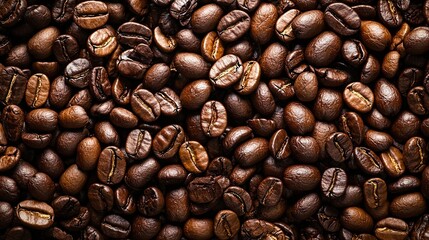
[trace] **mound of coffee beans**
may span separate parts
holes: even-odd
[[[161,240],[261,239],[286,240],[429,240],[429,0],[88,0],[0,0],[0,240],[106,240],[110,239]]]

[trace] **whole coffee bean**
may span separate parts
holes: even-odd
[[[262,54],[259,61],[261,67],[262,73],[266,76],[270,78],[280,77],[283,72],[285,64],[285,58],[287,54],[288,51],[286,47],[276,41],[268,46]]]
[[[210,70],[209,74],[210,80],[216,87],[222,88],[226,88],[234,84],[239,81],[242,76],[244,70],[240,58],[231,54],[229,54],[224,56],[214,63]]]
[[[271,39],[274,32],[276,21],[278,17],[277,10],[274,4],[266,3],[261,3],[253,15],[250,22],[250,33],[253,40],[257,43],[263,45],[267,43]]]
[[[328,198],[332,199],[337,198],[343,195],[347,186],[347,175],[345,171],[343,169],[339,168],[330,168],[326,170],[325,170],[322,176],[321,182],[321,186],[323,194]]]
[[[58,179],[64,171],[64,164],[62,160],[58,154],[54,151],[48,148],[49,149],[46,149],[41,153],[37,159],[37,167],[53,179]]]
[[[28,186],[28,191],[34,199],[42,201],[49,201],[54,196],[55,188],[55,184],[53,180],[46,174],[41,172],[37,173],[33,176],[33,177],[29,179]]]
[[[420,125],[420,121],[417,117],[417,116],[407,111],[402,111],[397,117],[392,124],[390,130],[391,128],[391,133],[395,140],[402,143],[404,142],[413,136],[417,134],[418,130],[418,125]]]
[[[252,207],[252,202],[251,197],[248,192],[242,188],[236,186],[232,186],[227,188],[224,192],[223,196],[223,200],[226,206],[233,211],[239,216],[241,216],[251,211]]]
[[[70,35],[65,34],[57,37],[57,38],[54,42],[52,47],[55,58],[62,64],[65,64],[72,61],[73,60],[78,57],[79,51],[79,45],[77,41],[74,37]]]
[[[300,101],[304,102],[308,102],[313,100],[316,98],[318,91],[318,82],[316,74],[311,72],[304,72],[300,74],[299,74],[294,83],[294,88],[296,96]]]
[[[125,182],[127,185],[133,189],[141,189],[156,176],[156,175],[161,168],[160,164],[153,158],[147,158],[147,159],[140,163],[135,164],[128,168],[125,177]]]
[[[126,105],[130,103],[132,90],[131,90],[128,82],[126,81],[121,81],[119,77],[113,82],[112,87],[112,92],[113,100],[118,104],[122,105]],[[142,74],[142,72],[138,72],[140,73],[136,73],[136,75]],[[144,71],[143,72],[145,71],[140,68],[137,69]],[[118,64],[118,68],[119,70],[119,66]]]
[[[146,216],[153,217],[161,213],[162,209],[163,211],[165,201],[164,200],[164,196],[162,192],[158,188],[154,187],[150,187],[145,189],[139,200],[137,204],[138,209],[142,214]]]
[[[21,136],[23,143],[32,148],[37,149],[42,149],[48,146],[52,139],[52,134],[46,134],[28,133],[24,132]]]
[[[327,24],[337,33],[344,36],[349,36],[354,34],[358,32],[361,24],[360,16],[349,6],[343,3],[337,3],[332,3],[325,9],[324,18]]]
[[[180,101],[184,108],[192,110],[196,110],[200,108],[206,103],[209,98],[212,91],[212,87],[209,80],[197,80],[193,81],[185,86],[182,90],[180,96]]]
[[[227,124],[227,113],[225,107],[220,102],[216,101],[207,101],[204,105],[201,110],[201,127],[205,134],[209,137],[217,137],[223,134],[226,128]]]
[[[420,172],[425,168],[427,160],[427,153],[425,150],[427,145],[425,140],[423,138],[417,137],[412,137],[405,143],[403,151],[404,161],[405,165],[410,172],[415,173]]]
[[[126,168],[126,160],[124,154],[121,150],[114,146],[109,146],[111,147],[107,147],[101,151],[98,161],[97,170],[97,177],[102,183],[110,185],[119,183],[123,178],[125,174]]]
[[[389,217],[381,220],[375,225],[375,234],[378,238],[383,240],[392,239],[404,239],[406,238],[408,234],[409,228],[406,222],[402,220],[397,218],[393,218]]]
[[[16,166],[21,158],[21,151],[17,148],[12,146],[8,146],[5,150],[4,155],[3,154],[0,158],[0,172],[4,172],[9,170]]]
[[[66,22],[72,18],[73,16],[74,11],[74,7],[78,4],[76,0],[69,1],[65,0],[61,0],[54,3],[52,9],[52,19],[56,22],[61,24]]]
[[[192,30],[197,33],[205,33],[215,29],[219,21],[222,17],[224,12],[221,7],[214,3],[210,3],[212,4],[207,4],[202,6],[194,11],[191,17],[191,22]]]
[[[425,212],[426,208],[427,207],[426,202],[423,196],[420,192],[413,192],[415,193],[410,193],[398,196],[398,197],[393,198],[393,199],[390,204],[390,213],[394,216],[400,218],[410,218],[414,217],[419,216]]]
[[[298,191],[309,191],[315,189],[320,184],[321,178],[321,174],[319,170],[315,167],[310,165],[296,164],[286,168],[284,171],[283,176],[285,187],[291,190]]]
[[[27,6],[27,1],[17,0],[15,1],[5,2],[5,4],[0,16],[0,22],[2,26],[6,27],[10,27],[16,24],[21,18],[25,13]]]
[[[365,134],[365,142],[370,149],[377,152],[385,151],[389,149],[389,148],[393,143],[393,139],[388,133],[371,130],[368,130]]]
[[[403,18],[400,12],[395,5],[392,0],[380,0],[382,1],[378,1],[378,3],[377,7],[380,18],[383,24],[389,27],[398,27],[402,24]]]
[[[290,138],[287,133],[285,129],[279,129],[272,135],[269,142],[269,146],[271,155],[275,157],[278,160],[283,160],[287,159],[290,155],[291,154],[290,143]]]
[[[20,189],[15,180],[9,177],[5,176],[0,176],[0,180],[2,181],[2,185],[0,187],[0,201],[5,201],[11,203],[13,203],[18,202],[20,193]],[[28,180],[27,181],[32,177],[28,176]]]
[[[393,182],[388,185],[388,190],[393,194],[400,194],[414,191],[415,190],[420,188],[421,184],[421,182],[419,178],[410,175],[406,175]]]
[[[88,198],[89,202],[94,210],[102,212],[106,212],[110,211],[113,207],[114,194],[112,189],[108,186],[103,184],[96,183],[89,185],[88,192]]]
[[[103,220],[101,224],[101,229],[104,234],[109,237],[114,238],[125,238],[130,234],[131,230],[131,226],[129,222],[125,219],[118,215],[107,215]]]
[[[290,140],[290,148],[292,152],[292,155],[296,157],[300,162],[305,163],[312,163],[317,162],[320,156],[320,148],[315,138],[314,138],[310,136],[293,136]]]
[[[332,63],[339,54],[341,49],[342,42],[339,36],[334,33],[329,31],[326,31],[321,33],[311,40],[305,49],[305,59],[312,65],[318,67],[322,67],[327,66]]]
[[[217,30],[218,34],[222,41],[228,42],[232,42],[242,37],[250,28],[251,23],[251,19],[247,13],[243,11],[239,10],[233,10],[221,18],[217,26]]]
[[[173,157],[179,150],[182,144],[185,140],[185,135],[184,131],[182,127],[178,125],[170,125],[165,127],[155,135],[152,144],[153,151],[155,155],[159,158],[163,159],[167,159]]]
[[[353,153],[356,161],[359,167],[364,171],[369,174],[373,175],[377,175],[384,171],[384,167],[379,157],[371,150],[367,148],[363,147],[355,147]]]
[[[154,121],[160,116],[161,112],[161,107],[158,101],[152,93],[144,89],[139,89],[132,94],[131,99],[131,106],[133,110],[133,112],[143,120],[147,122],[152,122]]]
[[[312,131],[313,131],[315,123],[315,119],[313,114],[307,107],[302,104],[298,102],[290,102],[284,109],[284,119],[290,130],[295,134],[300,135],[304,135]]]
[[[286,215],[290,219],[295,222],[297,222],[302,221],[315,214],[321,206],[321,201],[319,196],[315,193],[310,193],[300,198],[288,208]]]
[[[210,32],[202,39],[201,44],[201,52],[203,56],[207,61],[214,62],[216,61],[223,56],[224,50],[224,45],[215,31],[211,31],[213,32]]]
[[[310,39],[314,37],[322,32],[325,26],[325,23],[323,19],[323,14],[324,13],[319,10],[310,10],[312,11],[307,11],[303,12],[297,16],[296,16],[292,22],[292,30],[295,37],[299,39]]]
[[[350,77],[349,73],[340,69],[332,68],[326,67],[328,68],[319,68],[315,70],[316,74],[317,74],[318,78],[322,84],[328,87],[336,87],[341,86],[345,83],[349,81]]]
[[[239,231],[240,227],[240,222],[238,218],[237,214],[230,210],[222,210],[217,213],[214,219],[214,234],[220,239],[227,240],[225,239],[230,239],[237,235]]]
[[[364,200],[365,205],[367,209],[370,213],[376,217],[378,217],[375,215],[387,215],[387,211],[382,214],[379,212],[384,212],[388,204],[387,193],[387,187],[385,181],[379,178],[371,178],[365,182],[363,186]]]
[[[384,165],[385,170],[390,176],[395,177],[401,176],[405,171],[405,165],[403,159],[403,155],[401,151],[397,148],[392,146],[385,152],[381,153],[380,158]]]
[[[209,159],[208,155],[204,147],[199,143],[195,141],[187,141],[180,145],[179,156],[180,158],[184,167],[190,172],[195,173],[199,173],[203,172],[207,169],[208,165]]]
[[[80,27],[86,29],[96,29],[102,26],[107,23],[109,16],[108,6],[104,2],[98,1],[86,1],[81,3],[80,3],[75,7],[74,12],[73,18],[75,23]]]
[[[134,159],[140,160],[145,158],[148,156],[151,149],[152,143],[152,138],[148,131],[146,131],[142,129],[133,129],[129,134],[126,141],[125,148],[126,152],[128,156]]]
[[[3,110],[1,116],[3,126],[8,141],[14,142],[18,141],[21,136],[22,130],[23,132],[24,117],[24,113],[20,107],[16,105],[7,105]]]
[[[351,139],[347,136],[347,134],[341,132],[337,132],[330,135],[329,136],[326,141],[326,145],[325,146],[326,152],[331,158],[332,159],[337,162],[343,162],[349,159],[351,156],[353,152],[353,147]]]
[[[87,174],[79,169],[77,165],[73,164],[67,168],[61,176],[59,180],[59,184],[64,193],[72,195],[79,193],[81,191],[85,184],[87,179]]]
[[[177,47],[177,43],[175,39],[175,38],[166,35],[162,33],[162,32],[159,26],[154,29],[153,38],[154,36],[154,41],[156,45],[162,52],[167,53],[173,52],[176,48]]]
[[[283,184],[281,180],[277,178],[273,177],[266,177],[259,185],[257,191],[257,196],[260,203],[265,206],[271,207],[276,205],[280,200],[283,190]]]
[[[187,187],[189,194],[189,199],[194,203],[201,204],[213,202],[220,198],[222,195],[222,188],[218,181],[212,176],[208,176],[206,177],[198,177],[194,179],[189,183]]]
[[[152,31],[146,26],[142,24],[135,22],[126,22],[121,25],[117,28],[118,41],[122,44],[130,47],[134,47],[142,43],[150,45],[152,41]]]
[[[91,76],[89,84],[89,88],[92,94],[97,100],[101,101],[105,101],[111,94],[111,85],[109,81],[107,70],[103,67],[94,67],[91,72]]]
[[[417,27],[407,34],[404,39],[404,46],[407,53],[414,54],[422,54],[428,51],[429,49],[429,45],[428,45],[423,41],[421,40],[424,39],[429,33],[429,28],[425,27]]]
[[[0,73],[0,101],[4,104],[19,104],[23,98],[25,93],[25,86],[27,78],[23,71],[19,68],[11,66],[9,66],[2,69]]]
[[[254,165],[266,158],[269,154],[269,149],[268,142],[266,139],[260,138],[254,138],[245,142],[240,145],[235,149],[234,156],[241,166],[245,167],[249,167]]]
[[[429,215],[428,214],[424,214],[426,215],[421,216],[415,223],[411,232],[410,233],[412,238],[415,239],[419,239],[419,238],[423,239],[427,237],[429,233],[428,225],[427,223],[429,219]]]
[[[261,74],[261,69],[259,63],[255,61],[248,61],[243,64],[243,74],[240,80],[235,84],[234,89],[239,93],[243,95],[245,95],[249,94],[253,92],[257,89],[259,82]]]
[[[260,237],[264,238],[273,237],[279,239],[287,238],[286,237],[281,228],[269,222],[263,220],[255,219],[250,219],[245,221],[242,225],[241,232],[241,237],[244,239],[252,239]]]
[[[28,50],[32,56],[36,58],[37,59],[45,59],[52,55],[52,47],[54,42],[60,34],[60,30],[57,28],[53,26],[49,26],[49,27],[43,29],[38,32],[29,39],[28,44]]]
[[[398,114],[401,108],[402,103],[402,99],[399,90],[392,84],[384,79],[380,79],[375,86],[374,93],[375,105],[377,109],[381,113],[386,116],[394,116]]]
[[[184,188],[179,188],[168,192],[166,195],[166,197],[165,201],[166,207],[165,207],[167,219],[174,222],[184,222],[189,218],[190,214],[190,210],[188,193],[186,189]]]
[[[385,26],[378,22],[372,21],[362,21],[360,29],[360,37],[365,46],[374,51],[380,52],[390,45],[392,39],[391,35],[389,31]]]
[[[13,169],[11,176],[16,182],[20,189],[22,189],[26,190],[30,178],[35,175],[38,171],[35,167],[26,161],[20,161]],[[11,184],[14,185],[16,184]],[[7,196],[9,195],[4,195]]]
[[[355,39],[350,39],[352,40],[346,40],[343,45],[342,48],[342,55],[345,61],[349,64],[355,67],[358,67],[364,64],[368,59],[368,55],[369,55],[364,45],[360,41]]]
[[[341,215],[341,222],[343,226],[351,231],[358,232],[369,232],[372,230],[374,223],[372,217],[364,210],[358,207],[349,207],[344,210]]]
[[[18,218],[22,224],[30,228],[37,229],[46,229],[50,227],[54,222],[54,212],[53,208],[49,205],[43,202],[39,202],[34,200],[27,200],[20,202],[17,206],[15,211]]]
[[[27,86],[25,94],[25,99],[28,106],[32,108],[38,108],[44,105],[48,98],[50,87],[50,85],[49,80],[47,76],[43,74],[35,74],[28,79]]]
[[[282,41],[287,43],[288,42],[293,41],[295,38],[294,31],[293,33],[292,23],[295,17],[296,18],[301,12],[297,9],[291,9],[281,15],[277,20],[275,27],[277,37]]]
[[[208,75],[210,70],[210,65],[205,61],[203,57],[197,54],[193,53],[188,53],[184,52],[186,53],[180,53],[176,54],[173,60],[174,65],[178,72],[185,78],[193,80],[207,78]]]
[[[169,116],[171,117],[176,116],[181,112],[182,108],[181,102],[179,96],[171,89],[166,87],[155,93],[155,97],[158,101],[160,103],[161,111],[162,115]]]
[[[381,69],[384,76],[389,79],[394,77],[398,71],[399,69],[400,53],[396,51],[389,51],[391,52],[387,53],[383,60]]]
[[[85,110],[85,109],[78,105],[74,105],[67,108],[60,112],[58,116],[59,122],[62,127],[67,128],[81,128],[85,126],[89,122],[89,118]]]
[[[137,208],[135,199],[126,186],[123,185],[121,186],[115,190],[114,195],[114,207],[120,211],[118,212],[128,215],[135,213]]]
[[[346,104],[351,108],[359,112],[365,113],[370,111],[372,109],[374,102],[374,95],[371,89],[367,86],[359,82],[353,82],[355,83],[350,83],[345,89],[343,93],[343,97]]]
[[[115,32],[111,29],[107,27],[105,27],[97,30],[91,34],[88,38],[87,43],[87,47],[88,49],[94,56],[99,57],[105,57],[111,54],[116,48],[118,43],[115,34]]]
[[[124,108],[118,107],[114,108],[113,108],[109,115],[110,122],[111,122],[118,127],[125,128],[132,128],[136,127],[138,123],[138,119],[136,115],[135,115],[130,111]]]
[[[340,116],[339,129],[343,132],[344,132],[351,138],[352,142],[358,145],[360,145],[363,140],[365,131],[364,126],[364,124],[362,118],[357,113],[353,112],[347,112]]]
[[[87,59],[83,58],[78,58],[69,63],[66,67],[64,73],[67,82],[71,85],[75,87],[81,88],[85,88],[88,84],[90,80],[91,77],[90,70],[92,68],[91,64]]]
[[[10,204],[6,202],[0,202],[0,212],[5,218],[0,225],[0,229],[4,229],[8,228],[12,221],[14,216],[14,210],[11,204]]]
[[[71,231],[80,231],[87,227],[89,223],[90,219],[90,213],[88,208],[86,207],[81,207],[77,215],[69,219],[64,220],[60,222],[61,226],[66,230]]]

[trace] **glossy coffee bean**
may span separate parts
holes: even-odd
[[[179,155],[182,162],[185,168],[189,171],[195,173],[199,173],[203,172],[207,169],[208,165],[209,159],[208,155],[204,147],[199,143],[195,141],[186,141],[180,146]]]
[[[123,178],[125,174],[126,166],[126,160],[124,154],[121,150],[113,146],[109,146],[111,147],[107,147],[101,151],[98,161],[97,170],[97,176],[102,183],[111,185],[119,183]]]
[[[47,204],[43,202],[39,202],[34,200],[27,200],[20,202],[17,206],[15,211],[17,216],[21,223],[30,228],[37,229],[46,229],[50,227],[54,222],[54,217],[55,217],[53,208]]]
[[[221,18],[217,26],[217,31],[219,36],[223,41],[227,42],[231,42],[236,40],[244,35],[250,28],[251,23],[251,19],[247,13],[243,11],[239,10],[233,10]]]
[[[348,36],[352,35],[358,32],[361,24],[360,16],[349,6],[343,3],[332,3],[325,9],[324,18],[327,24],[337,33],[341,35]]]

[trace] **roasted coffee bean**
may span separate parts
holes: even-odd
[[[254,138],[245,142],[240,145],[235,149],[234,156],[239,163],[244,167],[249,167],[254,165],[266,158],[269,154],[269,149],[268,142],[266,139],[260,138]]]
[[[321,206],[321,202],[320,198],[317,194],[313,193],[308,193],[310,194],[305,195],[299,199],[289,207],[286,213],[286,216],[295,222],[299,222],[304,220],[310,217],[316,213]]]
[[[236,186],[232,186],[227,188],[224,192],[223,196],[223,200],[226,206],[233,211],[239,216],[241,216],[251,211],[252,207],[252,201],[251,197],[248,192],[242,188]]]
[[[262,205],[270,207],[274,206],[279,202],[282,195],[283,189],[283,184],[281,180],[277,178],[273,177],[266,177],[259,185],[257,191],[257,196],[259,201]]]
[[[291,190],[300,191],[309,191],[314,189],[320,184],[321,178],[321,173],[316,167],[309,165],[296,164],[288,167],[284,170],[283,177],[285,187]]]
[[[163,193],[158,188],[154,187],[150,187],[145,189],[143,193],[139,199],[137,205],[138,210],[144,215],[149,217],[153,217],[159,214],[160,214],[164,207],[165,202]]]
[[[217,26],[217,30],[218,34],[222,41],[228,42],[232,42],[238,39],[244,35],[250,28],[251,23],[251,19],[247,13],[243,11],[239,10],[233,10],[221,18]]]
[[[54,222],[54,212],[53,208],[49,205],[43,202],[39,202],[34,200],[27,200],[20,202],[17,206],[15,211],[18,218],[22,224],[30,228],[37,229],[46,229],[50,227]]]
[[[89,88],[93,96],[99,101],[103,101],[107,100],[108,97],[111,96],[111,84],[109,81],[108,74],[105,68],[103,67],[94,67],[91,72],[91,75],[89,83]]]
[[[25,86],[27,81],[27,77],[21,69],[16,67],[9,66],[2,69],[0,73],[0,99],[2,103],[6,105],[9,104],[19,104],[23,98],[25,93]]]
[[[201,126],[204,133],[206,135],[209,137],[217,137],[223,134],[226,128],[227,124],[227,115],[225,107],[220,102],[214,101],[209,101],[204,104],[201,110]]]
[[[105,57],[111,54],[116,48],[118,43],[115,34],[115,32],[111,29],[107,27],[105,27],[97,30],[91,34],[88,38],[87,43],[87,47],[88,49],[94,56],[99,57]]]
[[[186,53],[180,53],[176,54],[173,60],[174,65],[178,72],[185,78],[193,80],[205,78],[209,75],[210,68],[209,64],[205,61],[203,57],[197,54],[193,53],[188,53],[184,52]]]
[[[108,6],[104,2],[98,1],[86,1],[81,3],[80,3],[75,7],[74,12],[73,19],[76,24],[80,27],[86,29],[96,29],[102,26],[107,23],[109,16]]]
[[[370,111],[372,109],[374,102],[374,95],[371,89],[367,86],[359,82],[356,82],[349,84],[345,89],[343,93],[343,97],[347,105],[351,108],[359,112],[365,113]]]
[[[387,48],[390,44],[392,39],[391,35],[389,31],[385,26],[378,22],[372,21],[362,21],[360,29],[360,37],[365,46],[374,51],[380,52]]]
[[[261,67],[262,73],[266,76],[270,78],[273,78],[280,77],[283,72],[285,64],[285,59],[288,51],[286,47],[276,41],[268,46],[262,54],[259,61]]]
[[[300,14],[300,11],[296,9],[290,9],[279,17],[276,23],[275,28],[276,34],[279,39],[286,43],[291,41],[295,39],[295,36],[293,31],[292,24],[293,20]]]
[[[339,221],[339,212],[336,208],[329,206],[322,206],[319,210],[317,214],[318,220],[324,229],[330,232],[336,232],[340,230],[341,225]]]
[[[182,162],[182,163],[187,170],[193,173],[199,173],[203,172],[207,169],[208,165],[209,159],[208,155],[204,147],[199,143],[195,141],[187,141],[180,145],[179,155]]]
[[[140,89],[136,91],[131,95],[131,106],[133,110],[133,112],[137,114],[141,119],[147,122],[152,122],[154,121],[160,116],[161,112],[161,107],[158,101],[152,93],[144,89]]]
[[[93,209],[97,211],[104,212],[110,211],[113,207],[114,194],[113,191],[109,186],[97,183],[96,183],[89,185],[88,192],[88,198],[91,205]]]
[[[377,5],[380,18],[380,19],[386,26],[391,27],[398,27],[402,24],[403,18],[400,11],[397,8],[392,0],[380,0]]]
[[[318,67],[322,67],[327,66],[332,63],[339,54],[341,50],[342,41],[339,36],[337,36],[334,32],[326,31],[321,33],[314,38],[310,42],[305,49],[305,59],[312,65]]]
[[[375,225],[375,234],[378,238],[383,240],[386,239],[404,239],[406,238],[408,234],[409,228],[405,221],[402,220],[397,218],[393,218],[389,217],[381,220]]]
[[[177,125],[170,125],[165,127],[155,135],[152,144],[154,154],[159,158],[163,159],[167,159],[173,157],[179,150],[182,144],[185,140],[185,135],[184,131],[181,126]]]
[[[342,48],[342,55],[345,61],[354,67],[358,67],[364,64],[367,60],[369,55],[365,47],[360,41],[355,39],[350,39],[352,40],[346,40],[343,45]]]
[[[222,210],[217,213],[214,220],[214,234],[220,239],[228,239],[232,238],[236,235],[238,234],[240,227],[240,222],[238,218],[237,214],[230,210]]]
[[[353,148],[352,142],[350,138],[344,133],[340,132],[337,132],[330,135],[329,136],[326,141],[326,145],[325,146],[326,152],[331,158],[332,159],[337,162],[343,162],[347,160],[352,156]]]
[[[5,149],[4,156],[3,154],[0,158],[0,172],[8,171],[9,170],[16,166],[21,158],[21,152],[18,148],[11,146],[10,146]]]
[[[4,2],[3,8],[1,12],[0,19],[0,24],[5,27],[10,27],[16,24],[21,18],[25,13],[27,6],[27,1],[15,0],[17,1],[10,1]]]
[[[323,19],[323,12],[319,10],[310,10],[312,11],[307,11],[303,12],[297,16],[296,16],[292,22],[292,28],[293,34],[296,38],[301,39],[310,39],[314,37],[322,32],[325,26],[325,23]]]
[[[242,76],[244,69],[240,58],[231,54],[229,54],[224,56],[214,63],[214,64],[210,70],[209,74],[210,80],[216,87],[222,88],[226,88],[234,84],[239,81]]]
[[[380,158],[383,163],[385,171],[387,172],[387,174],[393,177],[397,177],[402,175],[405,171],[405,165],[403,159],[403,155],[401,151],[397,148],[392,146],[385,152],[381,153]]]
[[[4,127],[6,137],[8,141],[14,142],[18,141],[21,136],[23,130],[24,118],[24,113],[20,107],[16,105],[7,105],[3,110],[1,115],[2,119],[3,129]],[[32,115],[36,118],[40,116],[36,115]],[[25,119],[28,124],[29,120]],[[53,112],[56,114],[53,110],[48,110]],[[42,117],[46,116],[47,115],[42,115]],[[27,118],[29,115],[28,113]],[[31,118],[30,123],[32,119]],[[56,126],[56,121],[55,124]]]
[[[409,218],[419,216],[425,212],[426,208],[426,202],[423,196],[420,192],[413,192],[415,193],[410,193],[398,196],[398,197],[393,198],[393,199],[390,204],[390,213],[394,216],[400,218]]]
[[[75,216],[79,213],[80,207],[80,203],[78,199],[72,196],[63,195],[56,198],[52,201],[52,207],[56,216],[62,218],[70,218]]]
[[[343,195],[347,186],[347,175],[345,171],[343,169],[339,168],[328,168],[323,174],[321,180],[321,186],[323,194],[327,197],[331,199],[334,199],[339,197]]]
[[[27,43],[29,53],[35,58],[38,59],[46,59],[52,55],[52,47],[54,42],[60,34],[60,30],[56,27],[52,26],[49,26],[39,31],[28,40],[28,45]]]
[[[130,187],[133,189],[141,189],[153,178],[154,178],[161,167],[159,163],[153,158],[148,158],[142,162],[133,165],[129,168],[127,170],[125,177],[125,183]]]
[[[384,167],[379,157],[371,150],[367,148],[363,147],[355,147],[353,152],[354,156],[355,159],[360,168],[367,173],[373,175],[377,175],[383,172],[384,168]]]
[[[333,68],[319,68],[315,70],[316,75],[318,76],[318,80],[324,85],[328,87],[336,87],[341,86],[345,83],[349,81],[350,77],[348,73],[342,70]]]
[[[315,119],[313,113],[304,105],[298,102],[292,102],[285,106],[284,113],[284,119],[288,126],[291,131],[295,134],[303,135],[310,132],[314,129]]]
[[[253,15],[250,22],[250,33],[253,40],[257,43],[263,45],[267,43],[271,39],[274,32],[276,21],[278,17],[277,10],[274,4],[266,3],[261,3]]]
[[[363,186],[364,200],[365,205],[367,209],[371,212],[372,212],[383,209],[384,208],[388,205],[387,196],[387,188],[386,184],[384,180],[379,178],[371,178],[365,182]]]
[[[50,84],[49,80],[47,76],[43,74],[35,74],[28,79],[25,95],[25,99],[28,106],[32,108],[38,108],[44,105],[46,102],[48,98],[50,88]]]
[[[341,222],[343,226],[351,231],[360,232],[369,232],[372,230],[374,223],[372,217],[364,210],[358,207],[349,207],[344,210],[341,215]]]
[[[134,47],[142,43],[149,45],[152,41],[152,31],[146,26],[136,22],[126,22],[121,25],[117,30],[118,38],[118,40],[120,43],[130,47]]]
[[[325,9],[324,18],[327,24],[337,33],[344,36],[349,36],[354,34],[358,32],[361,24],[360,16],[349,6],[343,3],[332,3]]]
[[[114,238],[125,238],[130,234],[131,230],[131,226],[129,222],[125,219],[121,217],[118,215],[107,215],[103,220],[101,224],[101,229],[104,234],[109,237]]]
[[[152,146],[152,138],[148,131],[146,131],[142,129],[135,129],[130,132],[127,138],[125,146],[125,150],[129,157],[135,159],[139,160],[143,159],[148,156]]]
[[[98,161],[97,170],[97,176],[102,183],[111,185],[119,183],[123,178],[125,174],[126,168],[126,160],[124,154],[121,150],[114,146],[109,146],[111,147],[107,147],[101,151]]]

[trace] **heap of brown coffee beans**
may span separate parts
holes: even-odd
[[[161,240],[251,240],[429,240],[429,26],[429,0],[117,0],[97,1],[75,0],[0,0],[0,240],[106,240],[110,239]]]

